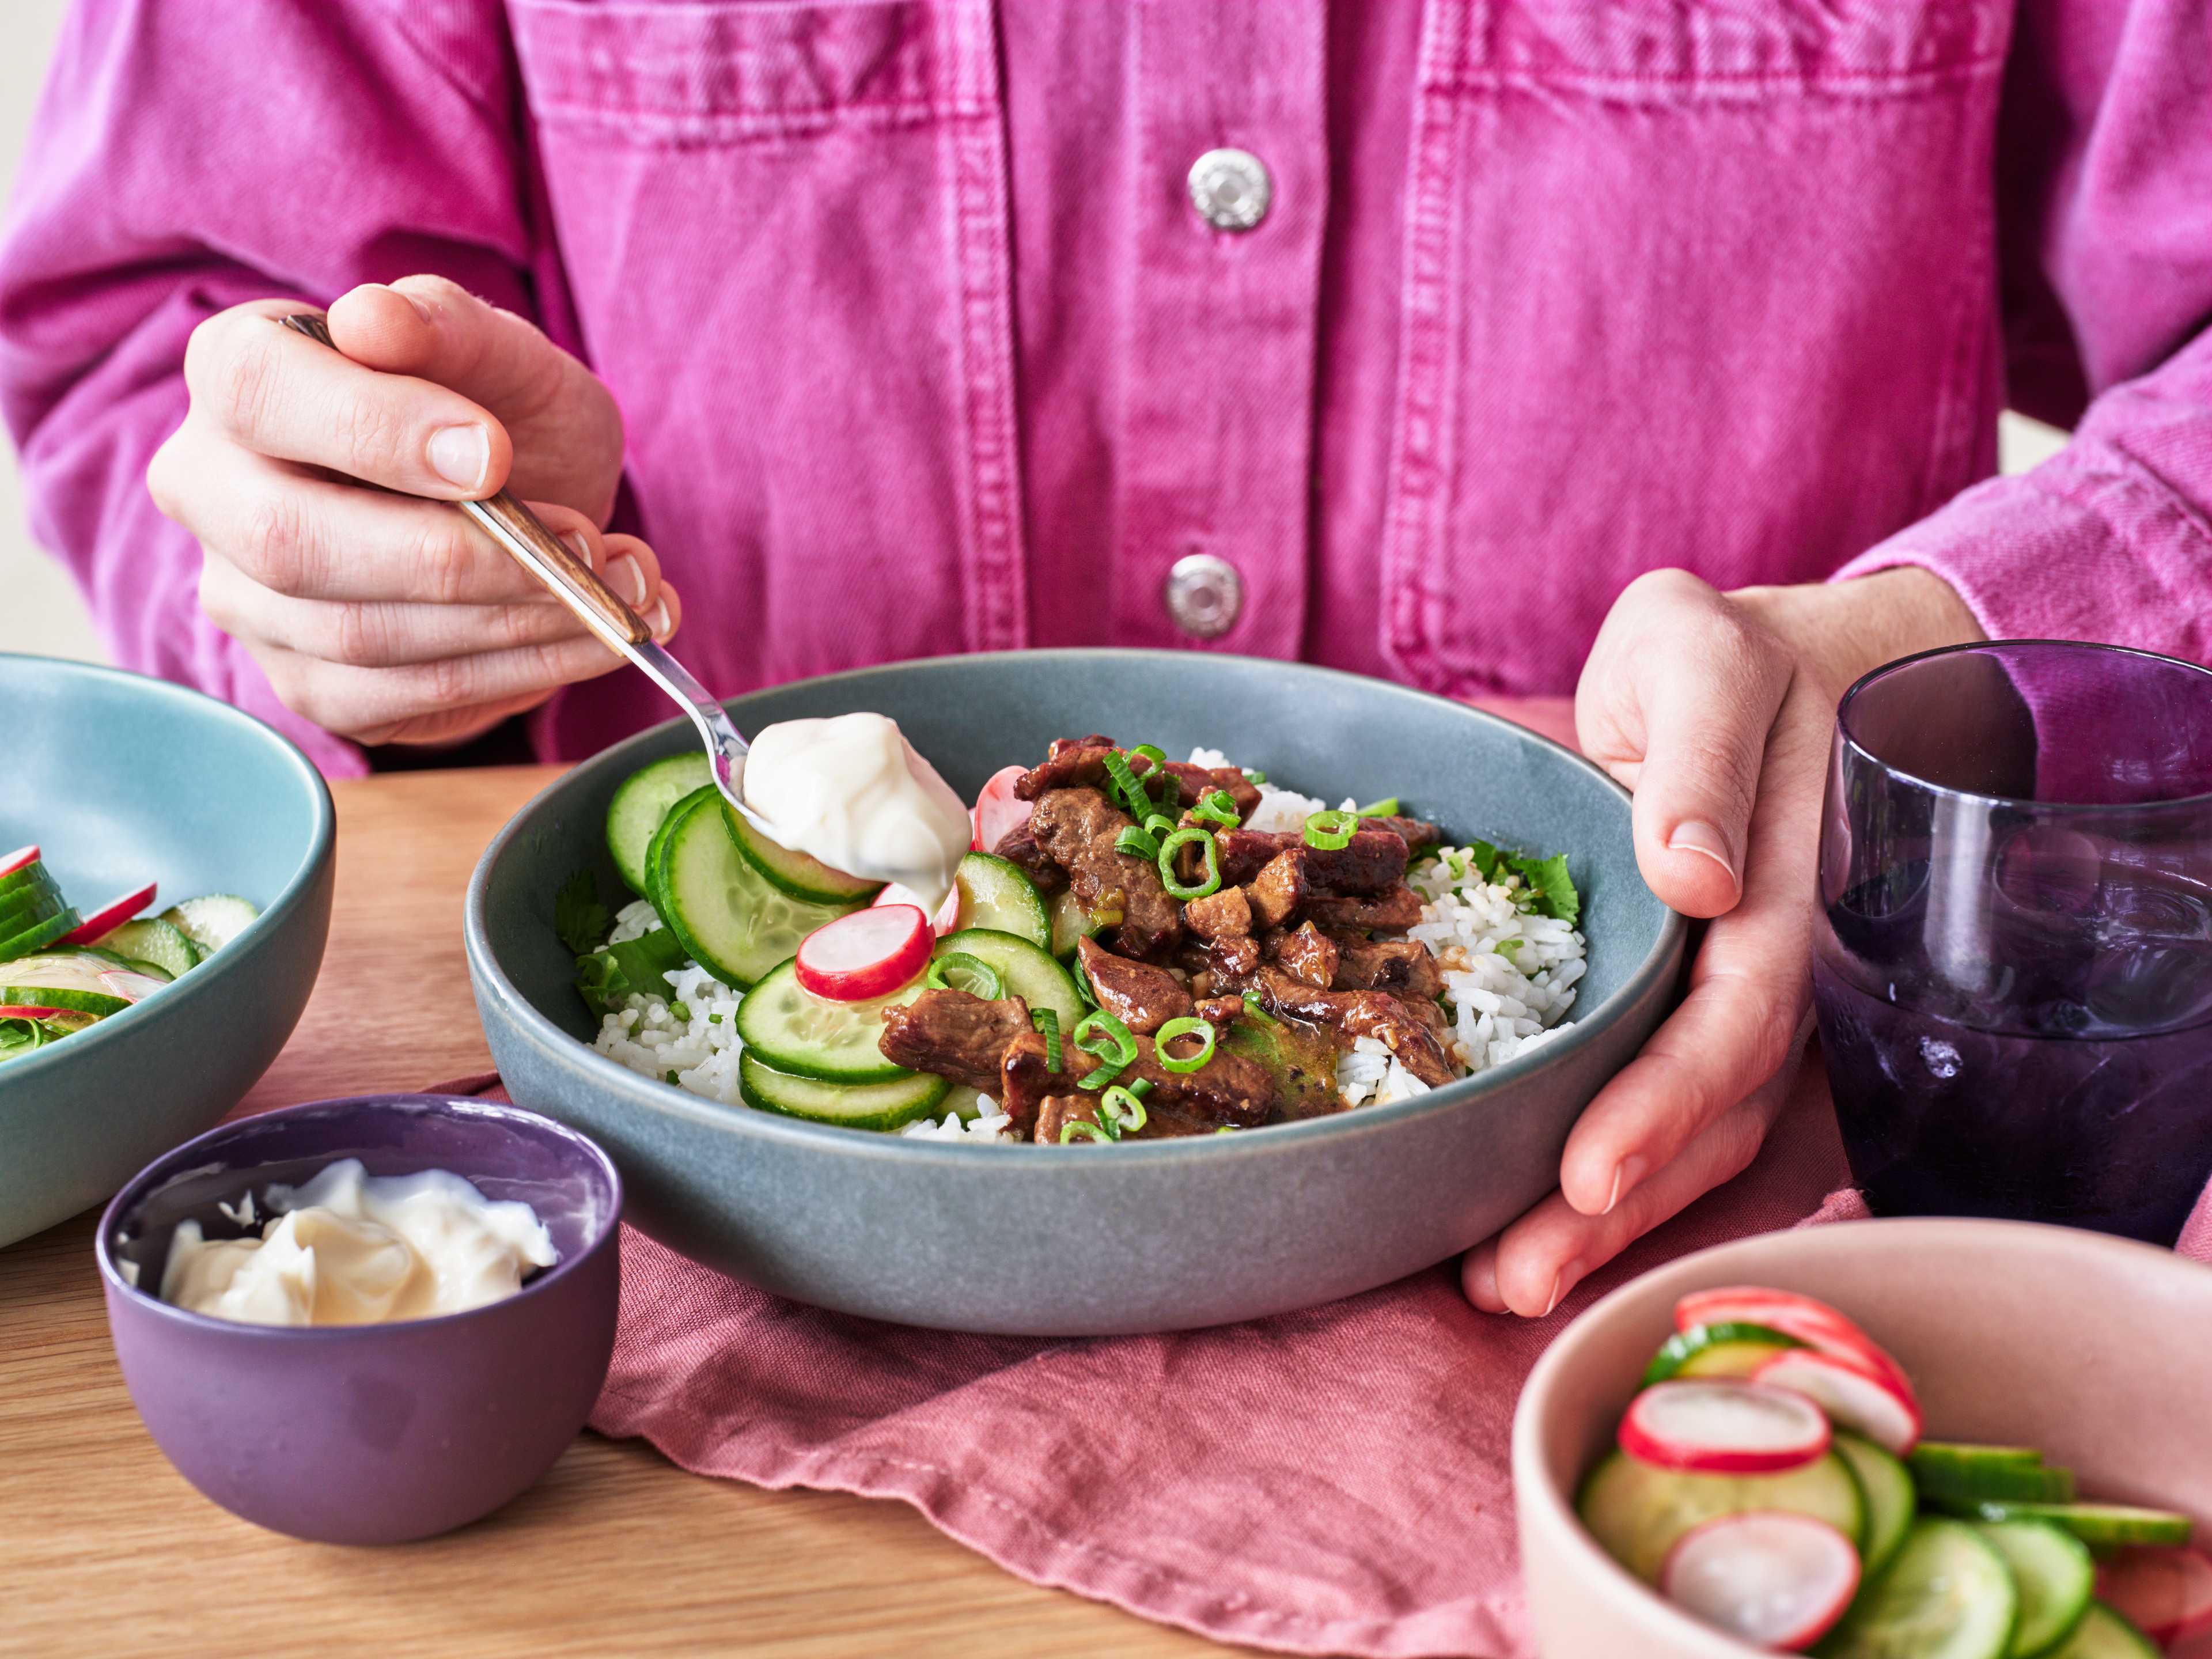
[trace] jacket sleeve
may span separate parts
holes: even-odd
[[[2008,399],[2016,409],[2076,430],[2065,451],[2030,473],[1984,482],[1845,566],[1839,578],[1911,562],[1944,576],[1994,637],[2094,638],[2212,661],[2212,119],[2207,113],[2212,0],[2022,0],[1998,136]]]
[[[365,770],[360,750],[283,709],[251,657],[198,610],[199,547],[154,508],[144,482],[149,457],[186,412],[183,352],[196,324],[234,303],[281,295],[324,304],[354,284],[434,270],[522,314],[538,314],[537,275],[550,268],[523,180],[525,141],[507,42],[494,0],[228,0],[213,6],[162,0],[78,0],[60,39],[0,245],[0,408],[20,449],[34,536],[74,571],[112,653],[125,666],[193,685],[272,722],[334,776]]]

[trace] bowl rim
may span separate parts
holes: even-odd
[[[259,718],[190,687],[113,666],[0,652],[0,673],[17,664],[40,664],[40,671],[126,682],[141,692],[192,707],[195,716],[229,721],[252,738],[270,744],[307,791],[313,820],[307,849],[291,876],[232,944],[257,943],[282,930],[308,901],[310,890],[331,857],[335,842],[335,805],[325,779],[296,744]],[[0,1079],[0,1116],[9,1103],[9,1084],[27,1081],[90,1052],[90,1046],[116,1040],[141,1028],[140,1008],[162,1015],[216,994],[228,968],[243,958],[227,947],[203,964],[216,970],[204,976],[196,972],[170,982],[158,999],[152,995],[32,1054],[10,1062]]]
[[[625,1197],[620,1170],[611,1156],[592,1137],[561,1121],[509,1103],[450,1094],[390,1091],[325,1098],[230,1119],[155,1158],[122,1187],[102,1210],[94,1243],[99,1271],[106,1291],[185,1328],[231,1333],[240,1340],[345,1341],[374,1340],[382,1334],[447,1327],[511,1308],[548,1291],[606,1249],[619,1234]],[[606,1182],[612,1202],[586,1245],[532,1279],[513,1296],[472,1309],[429,1317],[342,1326],[278,1326],[224,1319],[168,1304],[153,1291],[131,1283],[120,1273],[110,1248],[123,1215],[161,1182],[183,1173],[243,1128],[286,1118],[393,1110],[420,1115],[460,1115],[501,1123],[509,1133],[541,1135],[581,1151]],[[473,1182],[472,1174],[453,1171]]]
[[[634,1073],[560,1029],[532,1006],[499,966],[489,940],[485,899],[492,870],[542,805],[588,769],[635,765],[623,757],[685,720],[681,714],[623,740],[564,771],[519,809],[487,846],[471,876],[464,906],[465,953],[478,994],[497,1006],[514,1030],[558,1060],[574,1065],[646,1108],[710,1127],[758,1135],[787,1145],[901,1163],[969,1168],[980,1149],[958,1143],[850,1128],[724,1104]],[[1295,1151],[1310,1141],[1387,1133],[1401,1121],[1463,1109],[1585,1048],[1642,1001],[1658,979],[1669,974],[1687,932],[1684,917],[1662,903],[1662,923],[1649,951],[1608,997],[1537,1049],[1501,1065],[1405,1100],[1229,1136],[1182,1137],[1120,1146],[1109,1167],[1122,1170]],[[1603,786],[1626,806],[1630,793],[1587,757],[1529,727],[1463,702],[1373,678],[1322,665],[1210,652],[1208,659],[1312,680],[1354,684],[1365,691],[1439,707],[1547,749]],[[746,696],[806,686],[860,687],[878,678],[946,665],[997,660],[1122,665],[1137,672],[1148,664],[1187,662],[1191,653],[1126,647],[1058,647],[910,659],[761,687]],[[1109,1167],[1106,1160],[1067,1160],[1053,1148],[1019,1142],[993,1144],[994,1158],[1016,1154],[1009,1167],[1046,1173]],[[745,698],[723,699],[726,708]]]
[[[1628,1304],[1650,1293],[1654,1280],[1670,1279],[1689,1285],[1727,1261],[1731,1276],[1716,1282],[1758,1282],[1748,1263],[1780,1240],[1804,1239],[1850,1250],[1871,1237],[1898,1237],[1929,1253],[1948,1254],[1971,1248],[2007,1249],[2015,1239],[2024,1249],[2069,1250],[2161,1273],[2212,1273],[2212,1267],[2141,1241],[2051,1224],[1995,1218],[1899,1217],[1859,1218],[1813,1227],[1794,1226],[1723,1241],[1673,1259],[1626,1281],[1586,1308],[1548,1343],[1522,1388],[1510,1431],[1509,1465],[1520,1517],[1516,1533],[1525,1555],[1527,1534],[1538,1523],[1563,1541],[1567,1574],[1587,1589],[1684,1639],[1694,1636],[1713,1645],[1713,1652],[1755,1659],[1766,1653],[1676,1607],[1617,1562],[1590,1536],[1575,1510],[1573,1494],[1550,1476],[1538,1419],[1583,1348]],[[1745,1257],[1747,1271],[1738,1274],[1733,1263]]]

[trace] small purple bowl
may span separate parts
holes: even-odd
[[[621,1181],[609,1157],[584,1135],[519,1108],[447,1097],[381,1094],[300,1105],[222,1125],[156,1160],[121,1190],[104,1213],[95,1244],[112,1334],[129,1393],[155,1439],[180,1473],[208,1498],[252,1522],[297,1537],[337,1543],[392,1543],[440,1534],[484,1516],[523,1492],[550,1469],[584,1425],[610,1366],[618,1300]],[[442,1317],[359,1327],[279,1328],[218,1320],[161,1302],[156,1294],[174,1226],[196,1218],[211,1238],[244,1236],[216,1206],[273,1181],[300,1183],[332,1161],[352,1157],[377,1176],[447,1169],[472,1182],[491,1199],[527,1201],[548,1229],[561,1257],[506,1301]],[[142,1290],[125,1281],[118,1262],[134,1262]]]

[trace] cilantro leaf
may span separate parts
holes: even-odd
[[[597,900],[595,882],[589,871],[578,871],[558,890],[554,904],[554,927],[566,949],[579,956],[591,951],[608,931],[611,917],[606,907]]]
[[[1476,870],[1485,883],[1494,883],[1498,879],[1504,856],[1498,847],[1485,841],[1476,840],[1470,844],[1468,850]]]
[[[1509,860],[1513,872],[1521,877],[1525,888],[1532,896],[1536,911],[1573,926],[1579,918],[1580,897],[1570,878],[1565,854],[1559,854],[1543,860],[1520,854],[1511,855]]]
[[[633,988],[610,951],[599,951],[577,957],[574,986],[592,1014],[599,1018],[617,1010]]]

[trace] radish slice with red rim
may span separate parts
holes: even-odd
[[[1619,1429],[1619,1444],[1629,1455],[1655,1467],[1715,1474],[1748,1474],[1778,1473],[1811,1462],[1828,1450],[1832,1437],[1829,1419],[1802,1394],[1731,1379],[1669,1380],[1645,1389],[1632,1402]]]
[[[169,982],[131,970],[114,967],[103,967],[97,975],[107,993],[133,1003],[142,1000]]]
[[[10,875],[40,860],[40,848],[34,844],[20,848],[0,858],[0,878]]]
[[[6,1005],[0,1005],[0,1019],[15,1018],[41,1020],[54,1018],[64,1011],[46,1007]]]
[[[926,909],[922,896],[911,889],[894,883],[886,884],[872,902],[872,908],[902,906]],[[934,933],[941,937],[955,929],[959,908],[959,894],[957,886],[930,920]]]
[[[1917,1413],[1917,1395],[1901,1365],[1861,1328],[1832,1306],[1800,1294],[1759,1286],[1737,1286],[1692,1293],[1676,1304],[1675,1320],[1680,1331],[1725,1322],[1762,1324],[1814,1348],[1863,1363],[1880,1372]]]
[[[1659,1577],[1662,1595],[1702,1620],[1753,1645],[1792,1651],[1808,1648],[1836,1624],[1856,1593],[1861,1577],[1861,1563],[1852,1542],[1831,1524],[1807,1516],[1784,1510],[1751,1510],[1717,1517],[1689,1530],[1670,1549]]]
[[[927,964],[935,939],[922,910],[915,905],[877,905],[842,916],[810,933],[797,948],[793,973],[801,987],[816,995],[838,1001],[864,1001],[890,994],[913,979]]]
[[[1859,1434],[1899,1457],[1908,1455],[1919,1438],[1923,1419],[1916,1401],[1900,1391],[1881,1368],[1846,1354],[1808,1348],[1788,1351],[1766,1362],[1751,1374],[1753,1382],[1802,1394],[1821,1408],[1835,1425]]]
[[[970,813],[974,836],[972,850],[994,854],[1003,836],[1029,822],[1035,803],[1019,799],[1013,793],[1014,787],[1028,769],[1017,765],[1002,768],[985,783]]]
[[[89,915],[83,922],[59,942],[64,945],[94,944],[125,922],[136,917],[153,902],[157,890],[155,884],[150,883]]]
[[[2168,1647],[2212,1629],[2212,1559],[2196,1548],[2136,1547],[2125,1549],[2100,1566],[2096,1595],[2127,1616],[2154,1643]]]

